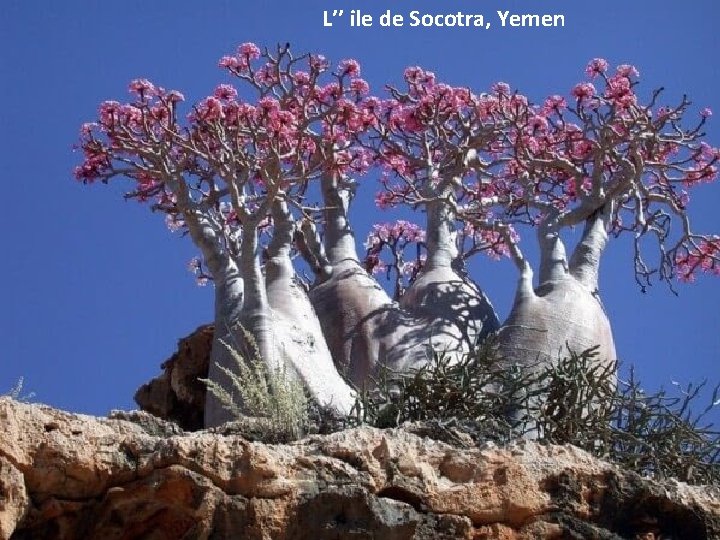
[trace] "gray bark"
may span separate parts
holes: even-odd
[[[608,241],[608,230],[610,218],[610,210],[597,213],[586,221],[583,235],[572,256],[569,265],[571,274],[589,289],[595,291],[598,287],[599,267],[601,255]]]
[[[362,268],[357,255],[354,234],[350,226],[348,212],[352,194],[349,188],[340,185],[337,178],[327,175],[320,179],[325,207],[323,216],[325,224],[324,239],[325,255],[329,264],[328,273],[322,276],[309,293],[310,300],[318,316],[323,333],[335,364],[341,373],[356,386],[361,386],[366,381],[378,359],[379,340],[373,338],[381,319],[381,311],[391,304],[389,296]]]
[[[442,200],[430,202],[427,208],[427,258],[423,269],[401,299],[401,306],[434,324],[437,336],[445,336],[443,346],[449,349],[468,350],[500,326],[494,309],[485,295],[469,278],[461,276],[453,269],[453,265],[458,256],[458,251],[455,243],[453,215],[447,203]]]
[[[597,345],[600,345],[597,361],[603,364],[616,361],[616,352],[610,323],[599,296],[597,285],[600,257],[607,241],[606,222],[603,215],[597,214],[587,221],[583,236],[573,253],[569,264],[566,259],[564,247],[558,234],[549,227],[541,227],[539,235],[541,250],[541,267],[539,284],[533,291],[530,287],[532,273],[528,267],[519,280],[517,292],[511,312],[499,333],[499,350],[503,365],[508,366],[514,364],[535,370],[543,364],[556,362],[558,358],[567,353],[566,345],[578,353]]]
[[[565,347],[565,343],[578,352],[598,344],[602,355],[606,360],[615,360],[616,354],[609,321],[599,296],[598,279],[600,259],[608,238],[606,230],[607,218],[601,211],[587,219],[583,234],[568,263],[565,254],[565,249],[557,231],[550,226],[541,226],[539,230],[541,257],[539,284],[531,293],[527,288],[527,275],[521,278],[512,310],[500,333],[503,358],[526,365],[541,360],[552,362]]]
[[[237,265],[221,242],[216,230],[208,221],[191,218],[187,220],[190,234],[196,246],[200,248],[205,263],[213,279],[215,298],[214,329],[213,342],[209,366],[208,378],[230,389],[230,382],[226,380],[226,376],[217,366],[231,367],[234,363],[225,344],[232,344],[233,338],[231,330],[240,318],[243,302],[244,283]],[[231,419],[230,413],[224,409],[215,396],[208,391],[205,406],[205,425],[210,426],[220,424]]]
[[[347,214],[351,196],[350,191],[337,183],[336,179],[327,177],[322,180],[325,207],[325,250],[330,266],[330,277],[322,277],[310,291],[310,299],[317,313],[328,345],[338,369],[358,388],[370,385],[369,377],[377,376],[381,366],[397,371],[406,371],[413,367],[419,367],[427,362],[433,348],[456,350],[466,333],[465,323],[475,316],[473,299],[482,298],[484,307],[489,305],[482,295],[450,269],[455,252],[445,253],[445,249],[455,250],[450,229],[438,227],[433,234],[438,235],[436,255],[438,273],[425,273],[424,286],[415,288],[423,299],[418,306],[427,308],[423,314],[399,307],[378,283],[361,266],[357,256],[354,237]],[[433,302],[438,300],[438,294],[453,312],[450,318],[442,307],[429,309]],[[457,323],[463,324],[462,330],[458,328]]]
[[[232,318],[216,319],[213,346],[209,368],[208,379],[231,392],[232,384],[220,367],[233,371],[235,362],[227,346],[239,349],[247,349],[243,333],[239,331],[239,325],[253,336],[259,352],[266,363],[270,366],[277,366],[273,346],[268,303],[257,252],[257,233],[254,225],[249,224],[244,228],[239,263],[236,267],[242,277],[242,295],[243,301],[239,309],[234,310]],[[205,417],[205,427],[213,427],[233,419],[231,413],[225,409],[212,393],[208,391],[206,400]],[[223,295],[225,291],[222,283],[216,282],[216,311],[224,311],[223,305],[228,301]]]
[[[209,365],[208,378],[228,389],[231,388],[231,384],[218,366],[230,367],[234,364],[226,345],[232,345],[234,338],[232,331],[239,319],[242,305],[243,283],[236,265],[228,259],[226,269],[221,272],[213,272],[213,281],[215,289],[215,310],[213,340]],[[230,413],[226,410],[212,393],[207,392],[205,407],[205,423],[207,427],[221,424],[232,419]]]
[[[268,249],[268,259],[266,263],[266,288],[268,300],[272,313],[273,332],[277,346],[276,354],[289,371],[289,375],[298,377],[314,399],[321,405],[333,409],[340,414],[348,414],[355,402],[354,393],[348,384],[342,379],[334,365],[317,317],[306,293],[297,283],[290,255],[294,226],[284,202],[277,202],[273,207],[274,233]]]
[[[542,284],[550,282],[563,280],[566,276],[569,270],[564,243],[561,238],[558,224],[556,219],[552,218],[548,218],[545,222],[541,223],[538,228],[538,238],[540,249],[540,258],[539,281]]]

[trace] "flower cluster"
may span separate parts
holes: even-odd
[[[233,77],[234,84],[222,83],[181,117],[182,93],[157,86],[145,78],[131,81],[129,102],[103,101],[95,121],[81,127],[82,162],[75,170],[76,178],[87,184],[123,175],[134,183],[127,197],[153,202],[153,208],[165,212],[168,228],[185,230],[198,220],[196,208],[204,208],[204,218],[231,242],[238,240],[237,229],[248,222],[259,228],[274,200],[298,201],[306,195],[309,183],[326,174],[347,179],[377,169],[382,187],[375,200],[380,209],[404,205],[417,209],[442,201],[465,226],[464,237],[477,250],[497,257],[508,254],[518,236],[506,234],[512,224],[535,225],[550,218],[562,226],[576,226],[610,202],[614,213],[611,219],[615,233],[654,234],[663,249],[671,220],[684,217],[692,188],[717,179],[720,151],[704,142],[702,128],[713,112],[703,108],[693,125],[686,125],[690,103],[685,99],[676,106],[661,106],[659,90],[646,105],[638,96],[639,71],[626,63],[613,68],[604,58],[591,59],[585,70],[588,79],[572,87],[568,96],[552,94],[536,106],[506,83],[498,82],[485,94],[441,82],[433,72],[413,65],[404,71],[402,87],[390,87],[384,99],[372,96],[356,59],[341,60],[334,69],[323,55],[294,56],[287,48],[264,50],[252,43],[243,43],[234,54],[222,57],[218,65]],[[417,272],[419,254],[412,266],[404,261],[402,252],[409,244],[424,245],[424,234],[417,226],[400,221],[376,226],[368,239],[368,269],[382,268],[381,252],[391,250],[392,266],[399,272]],[[681,278],[707,268],[717,241],[704,236],[671,261]],[[486,219],[492,213],[504,234]]]
[[[177,111],[184,97],[178,90],[167,91],[144,78],[135,80],[128,85],[132,98],[129,102],[107,101],[100,105],[97,121],[82,125],[80,146],[85,158],[75,171],[76,178],[87,183],[123,176],[136,182],[126,196],[142,201],[156,200],[153,207],[169,213],[168,226],[176,230],[185,226],[184,214],[192,204],[205,204],[220,222],[237,225],[243,217],[257,212],[259,221],[268,213],[263,201],[272,202],[268,194],[282,192],[287,196],[304,191],[307,183],[323,174],[356,175],[365,173],[374,163],[374,154],[358,142],[363,133],[378,122],[379,100],[368,95],[369,85],[360,76],[360,64],[354,59],[343,60],[331,74],[328,61],[320,55],[293,56],[286,48],[272,54],[251,43],[243,43],[235,54],[223,57],[218,64],[236,78],[237,84],[219,84],[209,96],[196,103],[184,118]],[[233,206],[231,212],[218,212],[217,203]],[[254,93],[257,98],[250,100],[240,98]]]
[[[691,282],[695,280],[695,276],[698,271],[706,273],[711,273],[715,275],[720,275],[720,237],[716,236],[712,236],[700,240],[699,242],[688,245],[688,242],[682,246],[681,252],[677,253],[674,261],[676,265],[678,278],[682,281]]]
[[[492,259],[499,260],[500,258],[509,256],[510,252],[508,244],[508,240],[515,243],[519,242],[520,238],[512,226],[508,226],[509,233],[507,237],[499,231],[494,229],[490,226],[482,227],[476,223],[466,222],[461,237],[462,245],[459,246],[460,250],[466,258],[478,253],[484,253]]]
[[[374,274],[386,273],[389,277],[392,271],[395,271],[396,287],[396,297],[400,296],[403,289],[402,282],[406,280],[411,282],[422,267],[426,255],[423,251],[426,233],[420,226],[405,220],[399,220],[394,222],[375,224],[364,245],[367,250],[365,261],[365,266],[368,271]],[[406,254],[413,245],[416,251],[410,260],[406,260]],[[382,259],[385,253],[386,258]]]
[[[193,257],[188,263],[187,267],[189,272],[195,276],[196,284],[201,287],[205,286],[212,280],[212,276],[204,270],[203,263],[199,257]]]

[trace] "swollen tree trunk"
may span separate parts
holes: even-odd
[[[277,361],[273,346],[270,311],[259,261],[257,231],[255,224],[247,223],[242,230],[242,242],[239,259],[234,265],[242,278],[242,302],[238,309],[234,310],[231,317],[216,320],[214,338],[208,374],[208,378],[233,395],[233,385],[222,368],[235,372],[235,362],[229,348],[241,348],[245,343],[245,336],[239,331],[239,325],[253,336],[258,350],[264,362],[271,367],[277,367]],[[212,427],[234,419],[232,415],[211,392],[207,392],[205,415],[205,427]],[[223,294],[228,292],[222,283],[216,282],[216,308],[226,302]]]
[[[229,390],[232,384],[217,366],[232,367],[232,359],[226,344],[233,344],[231,330],[240,318],[243,305],[244,283],[237,265],[225,246],[223,246],[215,228],[206,220],[190,215],[187,221],[192,240],[201,251],[206,266],[212,277],[215,291],[214,314],[214,330],[208,377],[212,381]],[[211,392],[207,392],[205,407],[205,426],[217,425],[231,419],[229,414]]]
[[[239,320],[242,305],[243,283],[236,264],[228,256],[221,270],[211,272],[215,289],[215,309],[213,339],[208,372],[208,379],[220,385],[229,391],[232,387],[225,373],[220,370],[218,366],[229,368],[233,367],[233,360],[228,347],[233,345],[234,341],[232,330]],[[232,419],[230,414],[211,392],[207,392],[206,397],[204,414],[206,427],[216,426]]]
[[[616,361],[616,352],[610,324],[600,299],[598,291],[598,271],[601,254],[607,242],[606,218],[599,213],[588,219],[581,239],[568,262],[563,243],[559,236],[557,227],[551,223],[539,226],[541,257],[538,287],[532,289],[532,273],[527,266],[520,279],[511,313],[500,330],[499,337],[500,355],[505,366],[514,364],[537,370],[543,363],[555,363],[558,358],[567,353],[567,347],[579,353],[599,344],[599,356],[596,360],[604,364]]]
[[[499,322],[494,309],[485,295],[470,279],[463,277],[454,270],[453,263],[459,257],[453,233],[453,215],[447,204],[440,199],[430,203],[427,208],[427,259],[421,272],[405,293],[400,302],[402,307],[425,319],[433,328],[435,346],[452,350],[467,350],[498,328]]]
[[[285,203],[277,201],[272,208],[274,227],[273,239],[268,247],[268,257],[265,268],[267,298],[273,313],[272,328],[275,339],[277,357],[281,359],[290,376],[297,376],[317,403],[344,415],[349,413],[355,401],[354,392],[338,373],[322,332],[318,319],[306,293],[297,283],[290,255],[294,226]]]
[[[272,315],[265,285],[265,279],[261,268],[257,224],[249,221],[243,228],[240,255],[240,270],[244,280],[244,300],[239,320],[244,330],[253,336],[258,351],[263,361],[269,368],[274,369],[282,367],[281,361],[276,354],[277,348],[274,334],[272,330]]]
[[[328,266],[309,293],[310,300],[317,314],[326,341],[336,366],[345,377],[358,387],[365,385],[377,366],[386,337],[382,322],[388,310],[396,309],[387,293],[363,268],[357,256],[355,240],[348,217],[348,212],[352,194],[350,189],[342,185],[336,177],[324,176],[321,181],[325,207],[324,214],[325,225],[324,248]]]
[[[338,369],[358,388],[371,386],[370,377],[376,377],[382,367],[401,372],[420,367],[428,362],[434,346],[439,348],[456,347],[463,334],[453,323],[473,312],[467,305],[476,292],[468,293],[467,285],[450,269],[451,257],[446,264],[453,278],[447,280],[444,274],[438,277],[447,287],[437,287],[433,284],[434,274],[428,274],[429,282],[427,290],[437,290],[441,293],[460,289],[459,295],[446,302],[447,308],[456,310],[450,316],[443,308],[433,312],[429,306],[432,301],[428,293],[425,313],[420,315],[398,306],[376,280],[368,274],[358,260],[353,232],[348,219],[348,210],[351,197],[351,191],[340,184],[336,178],[324,177],[322,183],[325,208],[325,230],[324,247],[329,267],[327,275],[322,273],[310,293],[310,299],[317,313],[326,340]]]
[[[527,284],[527,277],[521,277],[512,310],[500,333],[500,343],[504,358],[508,361],[529,365],[537,361],[552,362],[566,349],[565,345],[578,352],[599,344],[602,358],[615,361],[616,354],[609,322],[598,293],[598,273],[600,257],[607,241],[607,234],[602,213],[587,220],[583,235],[568,264],[564,247],[557,230],[551,226],[541,226],[539,230],[541,253],[541,261],[538,286],[531,292]]]

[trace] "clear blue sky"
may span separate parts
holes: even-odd
[[[502,79],[538,101],[550,93],[566,93],[582,76],[587,60],[601,55],[614,63],[635,63],[640,69],[645,90],[662,85],[676,99],[685,91],[700,106],[709,106],[717,112],[709,128],[710,142],[720,146],[720,76],[716,66],[720,51],[720,1],[696,0],[692,2],[607,0],[343,1],[127,1],[123,2],[2,0],[0,10],[0,136],[4,206],[0,216],[3,235],[0,296],[0,394],[22,376],[39,401],[77,411],[102,415],[112,408],[130,408],[135,388],[158,373],[160,363],[173,352],[178,338],[211,319],[212,289],[196,288],[185,266],[195,252],[187,240],[167,232],[160,218],[138,204],[122,201],[122,185],[82,187],[71,176],[79,157],[71,151],[81,123],[93,119],[98,103],[105,99],[127,99],[127,82],[139,76],[184,92],[191,102],[205,96],[220,82],[228,82],[215,63],[244,40],[266,45],[289,41],[295,51],[318,51],[333,59],[355,57],[362,62],[366,78],[378,89],[386,81],[399,81],[404,66],[418,64],[434,70],[444,80],[481,90]],[[720,281],[707,277],[693,285],[679,286],[679,298],[660,285],[643,296],[634,283],[628,244],[613,241],[602,267],[601,291],[612,320],[620,358],[635,364],[648,387],[703,378],[720,381]],[[564,13],[566,28],[544,29],[475,29],[322,27],[322,9],[359,8],[376,15],[390,8],[395,12],[480,12],[494,18],[495,11]],[[509,312],[516,275],[510,262],[481,262],[473,274],[504,317]],[[720,233],[720,184],[698,190],[692,203],[696,230]],[[366,203],[355,209],[355,226],[361,239],[369,228],[375,211]],[[376,188],[370,179],[363,188],[366,200]]]

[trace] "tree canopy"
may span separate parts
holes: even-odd
[[[626,64],[612,69],[603,58],[587,64],[586,77],[565,95],[552,95],[536,103],[503,82],[485,92],[441,82],[435,74],[418,66],[406,68],[401,85],[390,84],[374,96],[355,59],[342,60],[335,68],[320,54],[295,55],[286,45],[264,50],[249,42],[218,62],[233,83],[220,83],[209,96],[188,107],[183,94],[138,78],[130,83],[131,100],[102,102],[96,121],[82,125],[80,146],[85,157],[74,173],[84,184],[123,178],[131,182],[127,196],[165,214],[167,227],[187,233],[202,255],[189,264],[201,282],[212,281],[216,291],[214,364],[229,368],[220,343],[243,336],[240,326],[252,335],[265,362],[289,368],[316,400],[346,413],[352,403],[353,388],[368,385],[381,367],[403,370],[426,362],[433,348],[462,354],[496,331],[507,362],[527,364],[554,358],[562,346],[600,346],[599,362],[616,360],[612,331],[597,293],[601,254],[610,238],[628,233],[635,240],[631,261],[642,290],[652,281],[692,281],[698,273],[720,274],[720,236],[695,232],[688,215],[692,190],[716,179],[720,151],[706,142],[703,127],[712,114],[708,108],[695,112],[688,97],[667,105],[661,88],[642,96],[638,69]],[[482,289],[482,281],[503,276],[470,277],[465,262],[478,253],[511,258],[519,270],[518,291],[509,318],[502,325]],[[358,253],[349,213],[357,188],[377,185],[378,222],[366,238],[364,258]],[[530,230],[537,234],[541,263],[535,273],[521,248]],[[583,226],[579,241],[567,255],[563,229]],[[401,206],[417,213],[417,223],[384,216]],[[211,425],[227,419],[217,405],[209,403],[206,420]],[[299,258],[316,274],[309,285],[297,276]],[[392,298],[372,275],[392,276]],[[223,372],[211,370],[210,378],[228,388]]]

